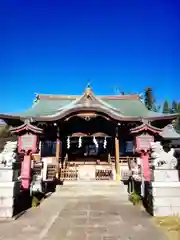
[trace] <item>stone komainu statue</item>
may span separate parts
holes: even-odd
[[[17,158],[17,141],[7,141],[2,152],[0,154],[0,164],[3,164],[8,167],[11,167],[14,162],[16,162]]]
[[[177,165],[177,160],[174,155],[174,150],[172,147],[169,152],[164,151],[163,147],[160,142],[154,142],[152,143],[151,144],[151,157],[153,160],[153,164],[156,170],[157,169],[175,169]]]

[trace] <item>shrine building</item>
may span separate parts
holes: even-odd
[[[145,147],[150,141],[159,139],[159,134],[162,129],[179,116],[176,114],[164,114],[148,110],[141,98],[138,94],[127,95],[101,96],[96,95],[89,85],[81,96],[63,95],[54,95],[38,94],[35,99],[31,108],[21,113],[15,114],[0,114],[0,118],[5,122],[12,127],[14,132],[18,132],[20,129],[24,131],[32,132],[38,136],[38,146],[32,156],[32,161],[43,161],[43,159],[51,158],[56,164],[55,170],[57,178],[68,179],[107,179],[116,178],[118,181],[121,177],[121,167],[127,160],[138,156],[137,146],[138,142]],[[140,136],[137,142],[136,136]]]

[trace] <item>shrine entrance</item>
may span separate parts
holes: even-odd
[[[63,156],[61,162],[61,171],[60,178],[68,180],[108,180],[112,179],[113,165],[111,161],[111,156],[114,155],[113,147],[114,145],[112,139],[113,128],[112,123],[101,117],[86,119],[78,117],[73,117],[64,127],[64,136],[62,144],[62,150]]]

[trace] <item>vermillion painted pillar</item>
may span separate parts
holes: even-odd
[[[59,177],[59,166],[60,152],[60,135],[59,126],[57,126],[57,132],[56,147],[56,157],[57,163],[56,176],[57,180]]]
[[[115,138],[115,164],[116,176],[116,180],[119,181],[120,181],[120,168],[119,159],[120,155],[119,140],[118,127],[116,127]]]

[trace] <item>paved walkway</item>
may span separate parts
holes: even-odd
[[[147,240],[154,239],[162,240],[166,239],[163,234],[158,231],[151,223],[151,218],[143,211],[131,205],[128,201],[123,185],[108,184],[108,185],[86,183],[75,186],[64,186],[58,187],[57,192],[53,194],[41,204],[41,206],[35,209],[32,209],[20,218],[12,222],[0,223],[0,239],[5,240],[77,240],[137,240],[143,239]]]

